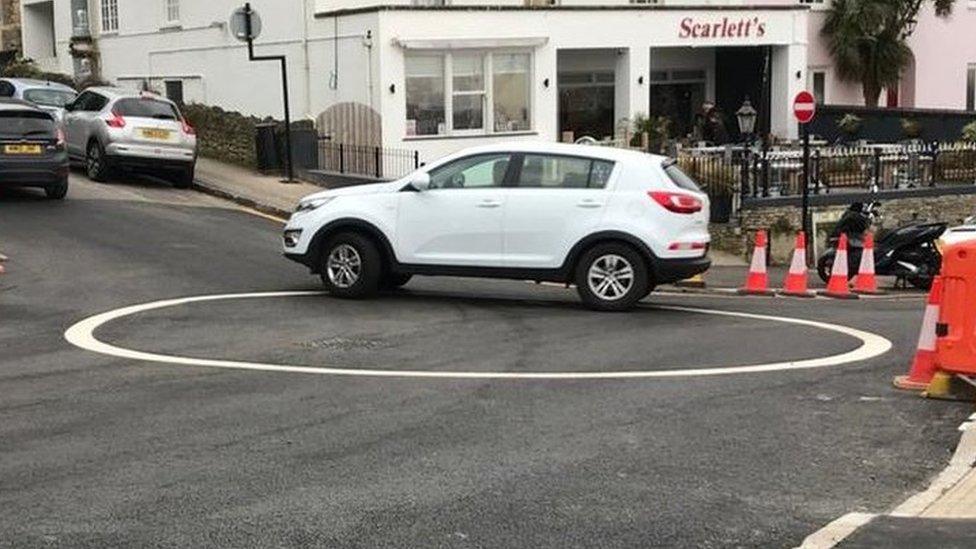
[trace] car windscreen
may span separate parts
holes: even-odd
[[[133,99],[122,99],[117,102],[112,110],[121,116],[126,117],[151,118],[163,120],[180,120],[180,114],[173,105],[169,103],[152,99],[145,98]]]
[[[677,186],[685,190],[701,193],[702,192],[696,181],[682,170],[678,166],[675,162],[671,162],[664,165],[664,171],[671,181]]]
[[[35,138],[42,139],[53,138],[56,134],[56,126],[52,118],[47,113],[31,111],[0,111],[0,139],[14,139]]]
[[[25,100],[42,106],[61,108],[75,100],[76,94],[73,92],[64,90],[39,88],[35,89],[26,90],[23,95]]]

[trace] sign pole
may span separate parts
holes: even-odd
[[[807,123],[802,123],[801,127],[803,146],[803,169],[802,210],[802,229],[808,242],[812,235],[811,231],[809,205],[810,175],[810,138],[809,127]],[[805,246],[806,255],[805,260],[808,266],[811,264],[811,257],[814,252],[809,245]]]
[[[244,15],[249,61],[280,61],[283,95],[283,106],[284,110],[286,159],[284,159],[285,165],[285,182],[294,182],[293,152],[292,148],[289,88],[287,74],[287,63],[286,56],[257,56],[254,52],[253,40],[254,36],[252,18],[253,11],[249,2],[244,5]]]

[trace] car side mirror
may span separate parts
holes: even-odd
[[[415,191],[422,192],[429,190],[431,183],[431,179],[429,174],[425,172],[419,172],[413,176],[410,181],[410,185]]]

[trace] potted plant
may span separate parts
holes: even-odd
[[[670,136],[671,119],[663,116],[647,116],[640,114],[634,118],[633,124],[634,134],[631,139],[629,145],[632,147],[644,147],[643,136],[647,134],[647,151],[661,153],[665,148]]]
[[[965,141],[976,143],[976,119],[963,127],[961,135],[962,139]]]
[[[922,130],[921,122],[914,118],[902,118],[900,122],[903,133],[908,140],[916,140],[921,136]]]
[[[850,113],[846,114],[836,123],[837,127],[844,136],[844,141],[853,140],[861,130],[862,123],[862,119],[856,115]]]

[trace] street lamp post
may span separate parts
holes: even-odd
[[[748,193],[749,167],[750,158],[749,154],[752,143],[755,127],[758,117],[758,113],[751,103],[747,95],[742,105],[736,112],[736,116],[740,135],[743,139],[741,182],[740,194],[744,198]]]

